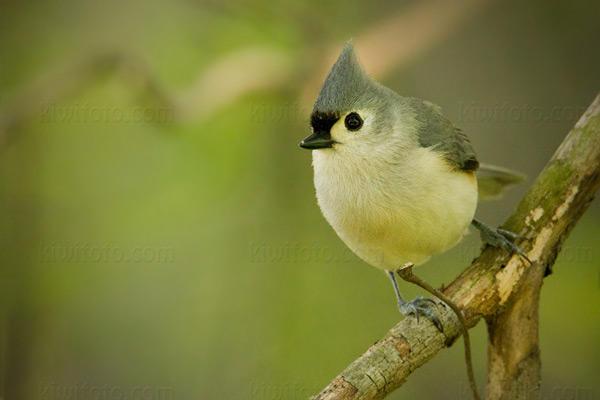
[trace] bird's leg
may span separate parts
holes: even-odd
[[[399,291],[394,272],[392,271],[386,271],[392,283],[397,298],[399,311],[405,316],[414,315],[418,319],[420,313],[426,316],[437,328],[441,332],[443,332],[443,326],[431,307],[437,305],[433,300],[417,296],[411,301],[406,301],[401,295]]]
[[[412,273],[413,263],[406,263],[397,270],[398,275],[407,282],[415,284],[424,289],[439,299],[444,303],[450,307],[457,316],[462,330],[464,342],[465,354],[468,376],[473,395],[475,400],[480,400],[475,380],[472,361],[470,339],[466,320],[463,314],[456,304],[447,296],[424,281]],[[399,295],[392,272],[391,276],[400,302],[401,297]],[[441,322],[438,327],[442,333]],[[439,319],[436,318],[439,324]]]
[[[473,218],[472,225],[480,231],[481,240],[493,246],[505,249],[517,254],[526,260],[530,265],[531,262],[518,246],[512,243],[511,240],[520,239],[524,239],[523,237],[515,233],[501,229],[494,229]]]

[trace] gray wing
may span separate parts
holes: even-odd
[[[475,173],[478,185],[478,200],[493,200],[501,197],[507,187],[521,182],[526,179],[525,175],[509,169],[497,166],[481,163],[479,168]]]
[[[415,119],[420,122],[418,130],[418,138],[419,144],[423,147],[432,147],[433,150],[441,153],[450,164],[461,170],[468,171],[476,171],[479,165],[475,152],[467,136],[459,129],[454,127],[448,119],[443,114],[440,107],[428,102],[419,99],[409,98],[409,102],[415,113]]]

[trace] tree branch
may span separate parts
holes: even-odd
[[[564,241],[593,198],[600,184],[600,94],[567,136],[510,218],[503,227],[526,237],[519,245],[532,261],[532,265],[525,265],[517,255],[510,256],[504,251],[488,246],[458,278],[442,291],[462,309],[469,327],[475,326],[483,316],[488,320],[492,329],[490,347],[490,373],[494,377],[488,382],[489,399],[512,398],[509,393],[517,396],[518,392],[513,385],[521,379],[525,382],[539,382],[539,353],[537,345],[537,311],[539,288],[526,286],[532,282],[541,287],[541,278],[550,272]],[[349,366],[313,399],[381,399],[402,385],[410,374],[437,354],[439,350],[452,344],[458,338],[460,330],[457,320],[452,311],[441,306],[436,309],[446,330],[443,334],[423,318],[419,324],[414,318],[405,318]],[[536,318],[519,332],[514,325],[514,316],[522,310]],[[504,330],[498,325],[508,321],[511,325]],[[517,334],[520,343],[508,343]],[[507,367],[498,367],[503,360],[509,360]],[[519,371],[527,370],[528,374],[520,375]],[[509,349],[507,354],[502,353],[502,349]]]
[[[545,267],[541,264],[535,264],[525,272],[517,287],[512,294],[511,301],[496,314],[487,318],[488,332],[488,381],[486,393],[486,400],[518,399],[540,399],[541,361],[539,347],[539,314],[538,316],[540,294]]]

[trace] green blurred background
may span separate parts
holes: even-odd
[[[524,171],[530,179],[498,202],[481,204],[478,217],[491,224],[502,224],[600,88],[600,3],[593,1],[567,2],[469,1],[343,1],[271,2],[251,0],[227,4],[217,1],[69,1],[1,3],[0,9],[0,200],[1,399],[299,399],[314,394],[400,319],[386,275],[351,255],[322,217],[314,199],[310,153],[296,146],[309,131],[308,114],[327,71],[346,40],[353,36],[361,59],[376,78],[403,95],[423,98],[442,106],[452,121],[470,136],[481,160]],[[595,201],[566,243],[552,275],[545,280],[540,304],[544,399],[600,399],[600,253],[598,249],[600,206]],[[407,383],[389,398],[470,399],[460,341],[412,375]],[[478,235],[473,233],[455,248],[419,269],[420,276],[437,285],[450,282],[478,252]],[[476,373],[480,388],[485,384],[486,328],[482,322],[473,330]],[[404,284],[401,289],[410,297],[422,293]]]

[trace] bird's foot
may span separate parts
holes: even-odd
[[[498,228],[499,229],[494,229],[474,219],[472,223],[480,232],[481,240],[493,246],[508,250],[512,253],[517,254],[527,261],[531,265],[531,261],[529,259],[520,248],[520,247],[511,242],[512,240],[521,239],[525,239],[524,237],[513,232]]]
[[[422,314],[432,322],[440,332],[443,332],[443,327],[441,322],[435,313],[434,308],[437,304],[434,300],[417,296],[411,301],[398,302],[398,306],[400,313],[406,316],[412,315],[416,317],[417,321],[419,320],[419,314]]]
[[[388,275],[393,285],[397,298],[398,304],[398,308],[401,314],[405,316],[413,315],[418,319],[420,314],[426,316],[437,328],[441,332],[443,332],[443,327],[433,308],[438,304],[436,301],[419,296],[411,301],[407,301],[401,296],[396,281],[394,271],[387,271]],[[401,278],[408,282],[415,283],[421,280],[412,273],[413,263],[406,263],[399,268],[396,272]],[[439,304],[445,305],[441,300]]]

